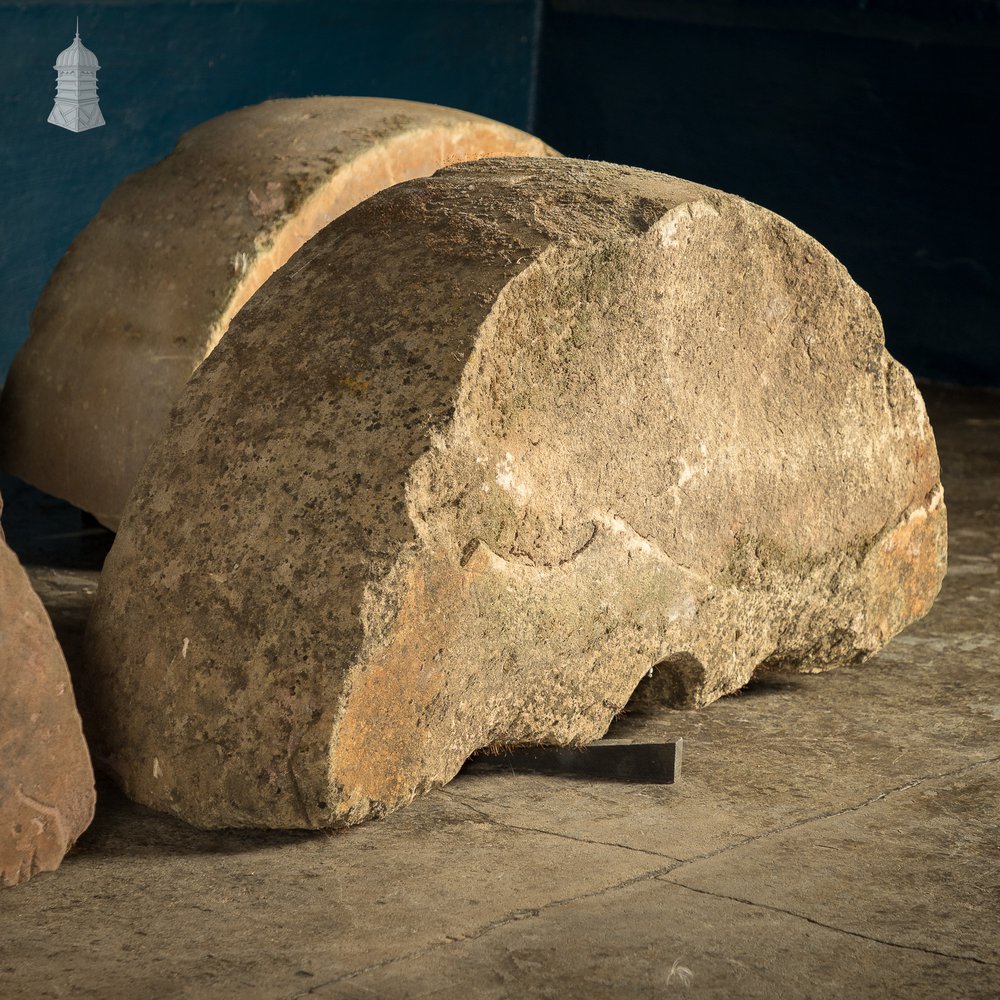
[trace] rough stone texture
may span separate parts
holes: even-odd
[[[20,884],[40,872],[56,870],[65,855],[93,818],[95,803],[94,777],[73,695],[69,673],[46,612],[15,555],[5,543],[0,530],[0,887]]]
[[[379,189],[459,161],[498,155],[556,155],[536,138],[488,119],[444,107],[388,99],[318,97],[265,102],[212,119],[184,134],[169,157],[121,183],[69,249],[48,283],[32,317],[30,338],[16,358],[0,401],[0,463],[6,470],[92,513],[113,529],[150,446],[163,429],[169,410],[191,373],[223,336],[230,322],[263,282],[320,228]]]
[[[470,753],[493,742],[580,742],[599,737],[651,668],[643,698],[697,707],[740,688],[759,670],[815,671],[863,659],[931,605],[945,569],[945,520],[934,439],[913,379],[885,352],[879,318],[869,298],[822,247],[783,219],[733,196],[643,170],[569,160],[507,159],[460,165],[374,196],[312,240],[241,314],[227,339],[191,380],[135,491],[104,571],[88,635],[93,708],[110,764],[131,796],[201,826],[327,826],[383,814],[453,776]]]
[[[932,386],[924,390],[942,460],[949,515],[949,572],[932,612],[865,664],[817,675],[769,676],[704,711],[659,709],[622,716],[611,727],[614,738],[643,742],[684,737],[684,780],[670,787],[466,769],[455,781],[383,820],[330,834],[242,830],[202,831],[129,802],[101,782],[97,817],[57,879],[36,879],[0,904],[0,994],[6,1000],[192,1000],[435,998],[621,999],[848,998],[993,1000],[1000,995],[1000,887],[996,863],[1000,820],[1000,447],[1000,393]],[[61,638],[74,637],[101,561],[67,573],[79,543],[37,496],[11,493],[8,508],[30,515],[24,530],[7,520],[7,539],[22,558],[24,537],[51,536],[49,552],[28,567]],[[70,670],[83,669],[69,642]]]

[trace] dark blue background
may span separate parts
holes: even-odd
[[[402,97],[463,108],[524,128],[530,124],[537,27],[537,0],[368,0],[364,2],[181,3],[9,4],[0,0],[0,379],[27,333],[29,316],[51,270],[76,235],[122,178],[165,157],[183,131],[213,115],[270,98],[336,94]],[[106,126],[78,134],[46,123],[55,91],[54,58],[72,42],[77,14],[82,41],[100,60],[97,86]]]
[[[872,295],[884,317],[889,348],[918,374],[944,380],[1000,385],[1000,202],[997,198],[996,132],[1000,129],[1000,5],[994,0],[743,0],[302,0],[298,2],[16,3],[0,0],[0,378],[27,332],[30,311],[56,261],[120,179],[168,154],[181,132],[208,117],[272,97],[336,93],[393,96],[460,107],[536,132],[564,153],[648,166],[739,193],[786,216],[828,246]],[[99,86],[106,127],[77,135],[46,124],[55,87],[54,58],[71,40],[77,14],[83,40],[101,60]]]
[[[882,312],[889,350],[919,375],[961,383],[1000,385],[1000,8],[994,0],[765,0],[665,2],[553,0],[544,22],[537,131],[556,148],[578,155],[638,164],[731,191],[770,208],[816,237],[843,262]]]

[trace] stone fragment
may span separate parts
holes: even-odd
[[[190,382],[137,484],[104,571],[87,639],[94,711],[109,759],[130,796],[201,826],[325,827],[382,815],[452,777],[470,754],[489,744],[577,744],[599,737],[652,669],[643,697],[696,707],[739,689],[760,669],[822,670],[862,660],[931,606],[945,569],[945,517],[934,438],[913,379],[887,352],[874,304],[826,249],[782,218],[739,198],[672,177],[602,163],[524,158],[467,163],[381,192],[313,238],[239,315],[226,339]]]
[[[30,337],[17,356],[0,399],[0,467],[94,514],[106,527],[116,528],[124,504],[151,444],[164,428],[169,410],[190,375],[224,335],[232,319],[268,277],[320,228],[376,191],[452,163],[487,156],[556,154],[536,138],[491,120],[452,109],[392,99],[317,97],[271,101],[225,114],[184,133],[170,156],[119,184],[71,246],[49,280],[32,317]]]
[[[41,872],[55,870],[71,846],[91,822],[95,808],[94,777],[67,667],[47,614],[13,551],[6,545],[0,532],[0,757],[0,887],[16,885]]]

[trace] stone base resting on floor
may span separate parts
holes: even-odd
[[[600,736],[633,695],[675,705],[704,706],[767,670],[817,671],[865,659],[931,606],[945,570],[945,517],[934,438],[913,379],[885,350],[879,315],[869,298],[824,248],[784,219],[739,198],[682,180],[631,168],[565,159],[509,158],[466,163],[380,192],[318,233],[242,309],[223,340],[190,381],[135,487],[105,568],[88,632],[86,701],[106,759],[131,797],[200,826],[327,827],[382,815],[453,777],[470,753],[493,742],[579,744]]]

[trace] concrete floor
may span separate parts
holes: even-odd
[[[138,807],[102,786],[97,820],[59,871],[0,894],[0,997],[126,998],[567,998],[998,997],[1000,982],[1000,394],[927,388],[925,393],[941,451],[951,527],[951,569],[933,612],[864,666],[758,685],[701,711],[624,716],[611,735],[623,740],[685,740],[684,774],[677,786],[649,786],[530,775],[468,773],[386,820],[334,834],[203,833]],[[6,482],[8,531],[52,613],[72,663],[96,579],[95,566],[107,540],[98,529],[80,538],[75,513],[53,504],[46,515],[47,539],[18,517],[39,498]]]

